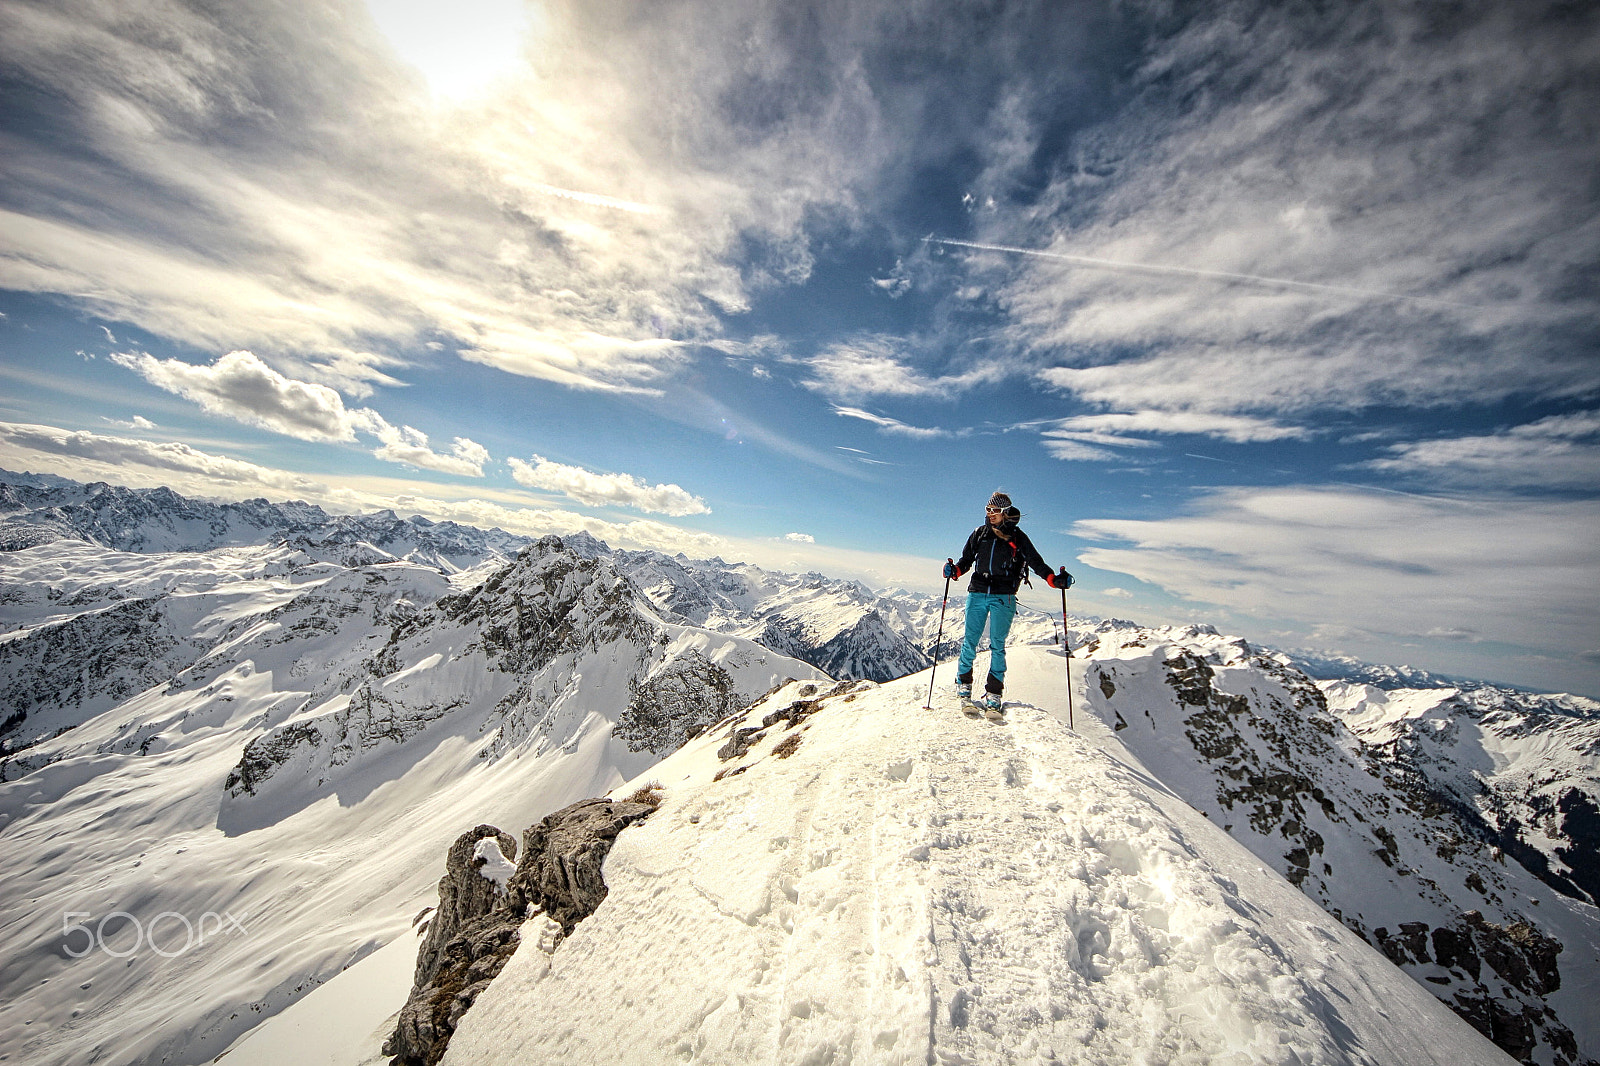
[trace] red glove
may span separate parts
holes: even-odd
[[[1062,589],[1066,589],[1072,587],[1073,583],[1073,578],[1063,567],[1058,572],[1050,574],[1046,576],[1046,582],[1051,588]]]

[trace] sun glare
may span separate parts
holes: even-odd
[[[481,92],[493,79],[514,69],[522,60],[523,38],[529,26],[529,11],[524,0],[366,0],[374,20],[401,59],[421,71],[434,95],[456,99]]]

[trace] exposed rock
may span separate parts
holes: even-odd
[[[697,652],[691,652],[669,662],[642,682],[630,680],[630,701],[613,728],[613,736],[625,741],[631,751],[648,751],[662,758],[681,747],[691,737],[749,703],[751,698],[736,691],[733,678],[727,671]]]
[[[757,727],[743,727],[734,729],[727,742],[718,749],[717,757],[722,760],[741,758],[764,736],[764,730]]]
[[[508,888],[508,906],[530,910],[539,909],[560,923],[564,936],[599,906],[607,892],[601,869],[613,841],[623,828],[647,817],[656,807],[650,804],[601,798],[580,801],[551,815],[523,832],[523,852]]]
[[[430,921],[425,939],[419,951],[413,987],[421,987],[432,980],[439,968],[446,945],[475,920],[489,914],[505,900],[505,890],[479,872],[485,862],[475,857],[478,841],[494,837],[506,859],[514,860],[519,846],[514,838],[494,826],[482,824],[455,840],[447,853],[446,872],[438,884],[439,903]]]
[[[440,903],[419,954],[415,985],[382,1051],[392,1057],[391,1066],[433,1066],[441,1060],[462,1017],[517,950],[528,917],[538,916],[548,927],[539,938],[539,948],[551,953],[581,920],[594,912],[607,893],[601,867],[619,831],[649,815],[659,803],[597,799],[582,800],[549,816],[524,832],[522,854],[504,892],[478,872],[483,860],[474,858],[480,839],[495,838],[504,854],[516,852],[514,840],[493,826],[481,825],[456,840],[447,855],[447,874],[440,881]]]
[[[462,1016],[504,966],[519,945],[522,920],[504,909],[471,920],[446,944],[436,960],[436,972],[426,985],[415,987],[399,1015],[396,1028],[383,1045],[383,1053],[393,1056],[390,1066],[433,1066],[442,1058]]]

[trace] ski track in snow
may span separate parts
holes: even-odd
[[[917,677],[831,699],[797,730],[774,725],[744,758],[716,760],[726,726],[689,745],[646,775],[664,784],[667,799],[652,819],[620,836],[605,865],[610,896],[551,956],[527,941],[464,1019],[443,1062],[459,1066],[523,1062],[772,1064],[1205,1064],[1502,1063],[1508,1060],[1346,930],[1180,801],[1031,704],[1013,705],[1005,725],[965,718],[944,691],[924,711]],[[792,686],[745,717],[749,725],[795,698]],[[784,760],[772,748],[799,732],[799,750]],[[715,771],[750,768],[713,783]]]

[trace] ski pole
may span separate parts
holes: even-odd
[[[933,665],[930,671],[930,683],[929,694],[923,709],[931,709],[931,701],[934,688],[934,676],[936,672],[939,648],[942,641],[942,632],[948,598],[950,579],[947,575],[945,579],[944,595],[941,607],[941,612],[936,641],[932,653]],[[947,559],[947,565],[953,565],[953,559]]]
[[[1067,690],[1069,709],[1069,729],[1075,730],[1070,670],[1072,655],[1070,643],[1070,630],[1068,626],[1066,602],[1066,587],[1061,588],[1062,602],[1063,645],[1065,650]]]

